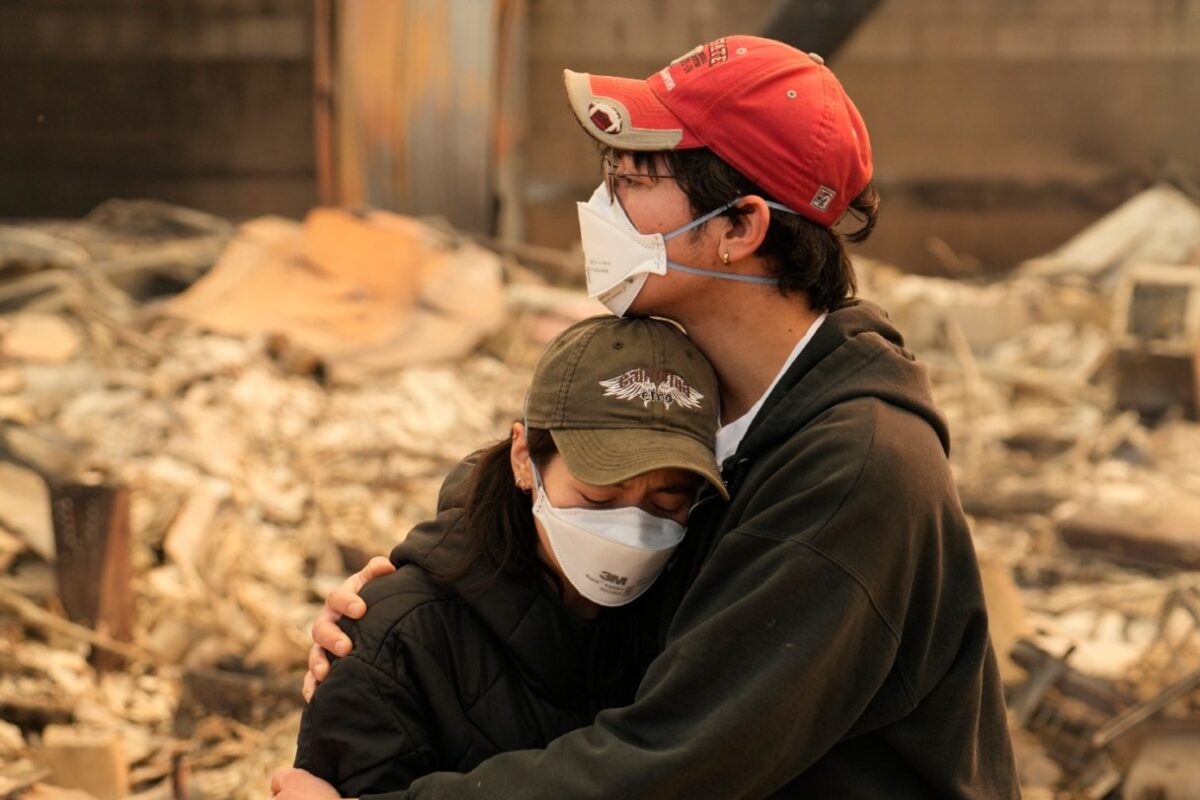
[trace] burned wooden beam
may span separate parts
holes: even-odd
[[[817,53],[826,58],[831,58],[875,9],[879,4],[879,0],[843,0],[837,3],[817,2],[810,0],[786,0],[778,4],[771,17],[764,26],[762,35],[785,42],[800,50]]]
[[[190,668],[183,673],[182,692],[176,717],[177,734],[190,735],[190,728],[197,720],[213,714],[233,719],[252,726],[261,726],[284,716],[300,706],[303,702],[299,687],[299,678],[295,676],[280,677],[220,668]]]
[[[70,619],[120,642],[132,642],[134,620],[128,490],[121,487],[51,482],[51,508],[57,553],[56,568],[60,598],[65,612]],[[110,651],[97,649],[93,655],[93,664],[99,670],[116,670],[124,667],[124,657]]]
[[[1062,694],[1080,701],[1102,714],[1114,716],[1129,705],[1129,700],[1114,688],[1108,681],[1081,673],[1065,665],[1067,669],[1057,670],[1053,687]],[[1043,672],[1062,660],[1026,640],[1021,640],[1013,647],[1010,656],[1014,662],[1032,675]]]
[[[69,724],[75,720],[73,703],[65,700],[59,701],[50,701],[42,699],[14,696],[0,696],[0,719],[17,726],[24,731],[40,731],[51,724]]]
[[[228,239],[228,235],[213,235],[180,240],[152,247],[146,247],[133,254],[103,261],[93,262],[78,270],[48,269],[6,282],[0,289],[0,308],[12,304],[20,304],[49,292],[61,292],[65,287],[87,275],[98,275],[109,280],[118,280],[137,274],[163,273],[187,275],[193,281],[196,275],[212,266]]]
[[[1165,709],[1172,703],[1194,692],[1200,685],[1200,670],[1195,670],[1187,676],[1162,690],[1155,696],[1124,710],[1096,731],[1092,738],[1092,746],[1098,748],[1104,747],[1143,723]]]
[[[1084,509],[1058,522],[1058,530],[1064,544],[1073,550],[1094,554],[1116,562],[1145,567],[1164,567],[1180,570],[1200,570],[1200,516],[1181,509],[1171,509],[1162,513],[1142,514],[1107,512],[1091,509]]]

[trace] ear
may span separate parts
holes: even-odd
[[[515,481],[522,486],[529,487],[533,485],[532,468],[525,428],[521,422],[514,422],[511,430],[512,443],[510,459]]]
[[[770,209],[765,200],[755,195],[749,195],[741,199],[738,206],[744,213],[734,218],[726,218],[729,223],[720,236],[718,259],[728,252],[730,262],[735,262],[753,256],[764,240],[770,223]]]

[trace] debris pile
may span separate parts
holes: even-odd
[[[165,302],[133,302],[130,283],[119,289],[86,259],[65,267],[26,247],[23,263],[42,258],[42,270],[25,269],[0,287],[14,301],[0,319],[0,739],[0,798],[44,778],[103,797],[145,792],[168,798],[182,781],[193,798],[262,797],[267,768],[290,760],[310,624],[328,590],[372,555],[386,553],[412,525],[431,514],[444,471],[473,449],[503,436],[519,414],[533,348],[491,334],[509,317],[526,332],[563,324],[519,299],[508,312],[498,256],[415,221],[377,213],[367,216],[314,211],[316,228],[343,228],[324,244],[304,240],[304,224],[260,219],[243,226],[203,278]],[[138,226],[117,226],[130,253],[192,246],[169,227],[177,210],[152,204],[137,209]],[[111,223],[93,216],[79,223],[53,223],[54,236],[87,251],[118,236]],[[424,285],[369,287],[366,279],[405,271],[396,252],[417,260]],[[339,251],[341,241],[348,258],[308,259],[307,248]],[[525,295],[536,297],[539,287],[525,276]],[[508,362],[476,348],[484,340]],[[379,237],[407,237],[404,249]],[[595,312],[574,298],[578,314]],[[298,285],[306,302],[293,303]]]
[[[449,231],[392,215],[316,210],[303,223],[267,218],[234,227],[182,208],[114,201],[84,220],[0,228],[0,761],[0,797],[54,797],[48,784],[87,790],[90,797],[260,798],[270,770],[292,758],[309,626],[329,588],[432,511],[441,476],[460,456],[502,435],[517,416],[533,357],[566,322],[601,310],[574,288],[548,285],[520,263],[560,277],[571,257],[544,251],[502,257]],[[1196,422],[1200,314],[1200,210],[1169,187],[1154,187],[1048,256],[989,284],[910,276],[881,263],[859,262],[863,294],[888,309],[930,372],[936,396],[952,427],[952,463],[975,531],[1027,798],[1186,797],[1180,757],[1200,739],[1200,428]]]
[[[862,263],[864,292],[890,311],[914,351],[929,367],[936,397],[952,428],[952,461],[965,510],[973,517],[991,615],[993,636],[1007,688],[1026,798],[1191,797],[1200,773],[1169,755],[1200,738],[1200,423],[1200,208],[1177,190],[1159,185],[1135,197],[1049,256],[1035,260],[997,283],[977,284],[905,275],[883,264]]]

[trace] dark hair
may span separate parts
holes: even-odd
[[[463,523],[467,541],[459,559],[430,575],[442,583],[473,577],[469,585],[458,589],[481,594],[501,579],[517,582],[546,584],[561,596],[564,588],[560,576],[537,555],[538,539],[529,495],[516,486],[511,466],[512,438],[502,440],[482,451],[467,481]],[[658,651],[656,627],[630,607],[605,608],[587,666],[589,690],[582,700],[593,715],[603,708],[630,704],[646,667]],[[531,458],[541,471],[557,451],[551,434],[545,429],[526,428],[526,438]],[[478,570],[482,563],[488,569]]]
[[[440,570],[435,577],[444,582],[456,581],[470,574],[480,575],[477,564],[485,564],[491,572],[490,579],[470,588],[482,591],[500,578],[523,582],[549,580],[561,592],[559,575],[537,555],[538,537],[531,509],[530,495],[516,485],[511,464],[512,439],[506,438],[481,451],[466,484],[463,524],[467,543],[460,559]],[[558,451],[551,434],[545,429],[527,428],[526,435],[531,459],[541,470]]]
[[[780,293],[803,292],[814,310],[828,311],[836,309],[855,294],[857,280],[845,245],[864,241],[875,227],[880,198],[873,186],[869,184],[850,204],[853,215],[864,222],[854,233],[843,234],[795,214],[771,210],[770,223],[765,238],[755,254],[766,259],[778,279]],[[767,200],[778,201],[706,148],[651,152],[603,150],[611,157],[630,155],[639,170],[653,174],[661,166],[664,175],[673,178],[688,198],[693,214],[699,216],[721,206],[737,197],[755,195]],[[735,205],[722,214],[735,219],[749,212]]]

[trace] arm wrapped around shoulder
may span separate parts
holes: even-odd
[[[420,699],[391,675],[357,657],[351,656],[334,662],[329,678],[320,685],[303,714],[295,764],[334,785],[344,797],[356,797],[364,793],[404,789],[415,779],[436,769],[435,754],[425,723],[427,713]]]

